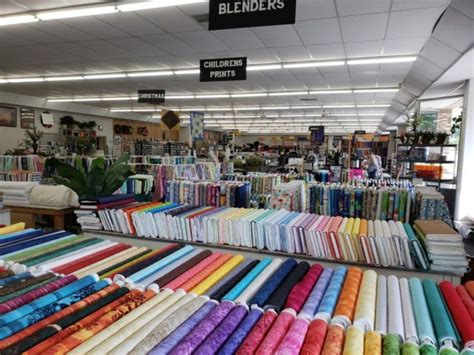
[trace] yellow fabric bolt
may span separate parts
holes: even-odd
[[[230,259],[219,268],[200,283],[189,292],[194,293],[197,295],[201,295],[204,293],[234,268],[244,260],[244,257],[241,255],[236,255]]]
[[[12,224],[12,225],[1,228],[0,229],[0,235],[3,235],[21,231],[25,229],[25,223],[23,222],[18,222],[20,223]]]
[[[364,355],[381,355],[382,353],[382,338],[380,333],[375,331],[369,331],[365,333]]]
[[[343,355],[364,355],[364,331],[359,328],[354,326],[350,326],[347,331],[345,343],[343,353]]]
[[[363,274],[355,311],[354,318],[354,325],[355,325],[366,331],[372,330],[374,329],[375,313],[376,296],[377,278],[377,273],[372,270],[366,270]]]

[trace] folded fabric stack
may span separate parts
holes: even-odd
[[[37,155],[11,156],[0,155],[0,181],[34,181],[38,182],[41,181],[43,169],[43,165]]]
[[[326,268],[293,259],[265,258],[258,260],[228,253],[214,253],[209,250],[173,243],[157,250],[93,238],[85,238],[62,232],[47,234],[34,230],[4,234],[0,230],[0,353],[5,354],[202,354],[354,354],[358,355],[405,354],[439,354],[473,353],[474,345],[474,315],[471,311],[474,298],[474,283],[456,287],[446,280],[438,284],[430,279],[386,277],[373,271],[350,267]]]
[[[431,220],[441,220],[448,224],[449,226],[453,227],[453,223],[445,197],[434,188],[436,187],[420,186],[416,186],[416,196],[415,217],[416,219]]]
[[[135,194],[119,194],[110,196],[87,199],[81,199],[79,209],[74,211],[77,217],[77,221],[83,229],[102,230],[103,228],[103,224],[99,216],[103,213],[102,210],[135,203]]]
[[[165,199],[167,201],[195,206],[211,206],[218,207],[222,206],[233,207],[249,207],[250,203],[250,183],[228,181],[208,182],[201,182],[177,180],[167,181],[167,191]]]
[[[3,199],[4,205],[9,206],[23,206],[28,207],[30,204],[30,195],[33,188],[38,185],[38,182],[0,182],[0,192],[3,192]]]
[[[424,245],[428,253],[428,257],[431,262],[431,269],[438,271],[445,270],[460,274],[467,272],[469,264],[464,247],[462,236],[444,222],[439,220],[428,221],[426,220],[415,220],[414,224],[414,228],[420,240]]]
[[[306,193],[305,195],[306,186],[304,181],[295,180],[287,183],[281,183],[273,187],[271,194],[270,201],[270,208],[277,209],[285,209],[291,211],[297,211],[301,212],[305,211],[306,207]]]
[[[122,194],[146,195],[152,192],[154,187],[154,176],[145,174],[137,174],[129,177],[126,181],[121,187],[120,190]]]
[[[378,220],[391,220],[405,222],[410,220],[410,215],[414,193],[412,188],[404,188],[381,186],[377,185],[369,186],[338,184],[318,184],[309,186],[309,211],[315,213],[323,215],[349,217],[354,217]]]

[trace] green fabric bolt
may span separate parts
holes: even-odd
[[[428,339],[436,345],[437,340],[435,334],[430,314],[423,289],[422,283],[419,278],[411,278],[409,281],[409,286],[416,324],[418,336],[421,343]]]
[[[451,347],[443,347],[445,348],[441,348],[438,355],[458,355],[459,353],[459,351]]]
[[[36,248],[34,250],[21,252],[12,256],[6,257],[5,258],[6,261],[12,261],[21,263],[21,261],[29,258],[38,256],[48,251],[57,249],[63,247],[67,245],[73,244],[83,239],[82,237],[73,237],[66,240],[59,240],[55,242],[48,245]]]
[[[400,339],[398,335],[394,334],[387,334],[383,339],[383,345],[382,354],[385,355],[400,355]]]
[[[143,252],[133,256],[121,262],[115,264],[99,272],[98,275],[102,277],[102,275],[103,275],[128,263],[149,253],[153,250],[149,249],[144,251]]]
[[[43,281],[39,283],[23,289],[16,291],[4,296],[0,297],[0,303],[3,303],[8,301],[23,294],[30,292],[30,291],[35,289],[41,287],[46,284],[57,280],[62,277],[58,276],[54,277],[54,278]]]
[[[420,346],[420,355],[437,355],[437,347],[431,344],[424,344]]]
[[[407,342],[402,345],[401,352],[402,355],[419,355],[420,353],[420,351],[418,345],[412,342]]]

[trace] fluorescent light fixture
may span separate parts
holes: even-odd
[[[272,92],[267,95],[271,96],[296,96],[307,95],[308,93],[308,91],[300,91],[296,92]]]
[[[182,109],[177,109],[174,111],[187,112],[192,112],[197,111],[197,112],[201,111],[205,111],[207,109],[203,108],[180,108]]]
[[[317,67],[338,66],[345,65],[345,60],[340,60],[342,61],[326,61],[308,62],[292,63],[283,65],[283,68],[287,69],[302,68]]]
[[[15,16],[10,16],[0,17],[0,26],[4,26],[16,24],[28,23],[40,21],[33,15],[17,15]]]
[[[318,90],[314,91],[310,91],[309,94],[313,95],[326,94],[348,94],[352,93],[352,90]]]
[[[205,111],[209,112],[213,112],[228,111],[232,111],[232,108],[206,108]]]
[[[381,57],[362,59],[357,59],[347,60],[347,64],[350,65],[373,64],[396,63],[411,62],[412,62],[416,60],[416,56],[402,56],[400,57]]]
[[[373,93],[390,92],[397,92],[400,90],[397,88],[373,88],[371,89],[354,89],[353,92],[356,93]]]
[[[93,16],[97,15],[108,14],[117,12],[117,8],[114,6],[101,6],[99,7],[84,7],[68,9],[60,10],[48,11],[38,12],[35,16],[41,20],[49,20],[71,18],[85,16]]]
[[[208,127],[221,127],[217,124],[213,124],[215,123],[209,124],[211,123],[205,123],[205,126]]]
[[[279,64],[264,64],[262,65],[253,65],[247,66],[247,71],[251,71],[266,70],[272,70],[281,69],[283,65]]]
[[[324,105],[321,107],[326,108],[355,108],[355,105]]]
[[[74,100],[72,99],[67,98],[65,99],[47,99],[48,102],[71,102]]]
[[[315,105],[311,106],[306,106],[302,105],[304,106],[291,106],[291,109],[319,109],[323,106],[320,105],[316,106]]]
[[[196,74],[200,74],[200,69],[185,69],[181,70],[175,70],[174,73],[176,75],[181,75]]]
[[[290,109],[290,106],[264,106],[260,108],[263,110],[286,110]]]
[[[385,116],[385,113],[359,113],[359,116]]]
[[[156,112],[159,111],[153,108],[151,108],[149,109],[132,109],[132,112]]]
[[[290,117],[288,118],[295,117],[303,117],[306,115],[302,114],[281,114],[280,117]]]
[[[196,97],[193,95],[166,95],[165,98],[168,99],[193,99]]]
[[[132,112],[132,110],[130,109],[110,109],[110,112]],[[62,102],[60,101],[56,101],[58,100],[52,101],[53,100],[49,100],[47,101],[56,102]]]
[[[261,109],[257,106],[258,107],[234,107],[234,111],[252,111],[259,110]]]
[[[323,115],[319,114],[305,114],[305,117],[320,117]]]
[[[243,93],[241,94],[231,94],[231,97],[233,98],[237,98],[254,97],[264,97],[268,96],[268,93]]]
[[[101,101],[128,101],[134,99],[131,97],[105,97],[101,98]]]
[[[330,113],[327,115],[332,116],[358,116],[358,114],[356,113]]]
[[[392,105],[388,104],[363,104],[361,105],[357,105],[357,108],[376,108],[389,107]]]
[[[173,75],[173,71],[153,71],[149,72],[145,72],[127,73],[128,78],[129,77],[139,77],[158,76],[164,76]]]
[[[94,97],[92,98],[76,98],[72,101],[77,102],[88,102],[97,101],[101,101],[101,98]]]
[[[18,78],[8,79],[6,80],[10,83],[21,83],[36,82],[40,82],[44,81],[44,78],[40,78],[36,77],[37,78]]]
[[[101,74],[85,75],[84,78],[89,80],[92,79],[104,79],[115,78],[119,78],[126,77],[126,74],[124,73],[116,73],[112,74]]]
[[[166,7],[174,6],[178,6],[197,3],[207,2],[207,0],[155,0],[153,1],[148,1],[119,5],[117,6],[118,10],[123,12],[134,11]]]
[[[58,76],[54,77],[45,77],[44,80],[47,81],[63,81],[84,80],[84,77],[82,76]]]
[[[199,99],[216,98],[227,98],[231,96],[228,94],[202,94],[200,95],[195,95],[195,98]]]

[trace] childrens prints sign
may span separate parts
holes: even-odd
[[[209,30],[216,30],[236,28],[262,26],[266,26],[288,24],[295,24],[296,0],[209,0]]]
[[[225,81],[246,80],[247,57],[238,57],[236,58],[207,59],[200,60],[200,82]]]

